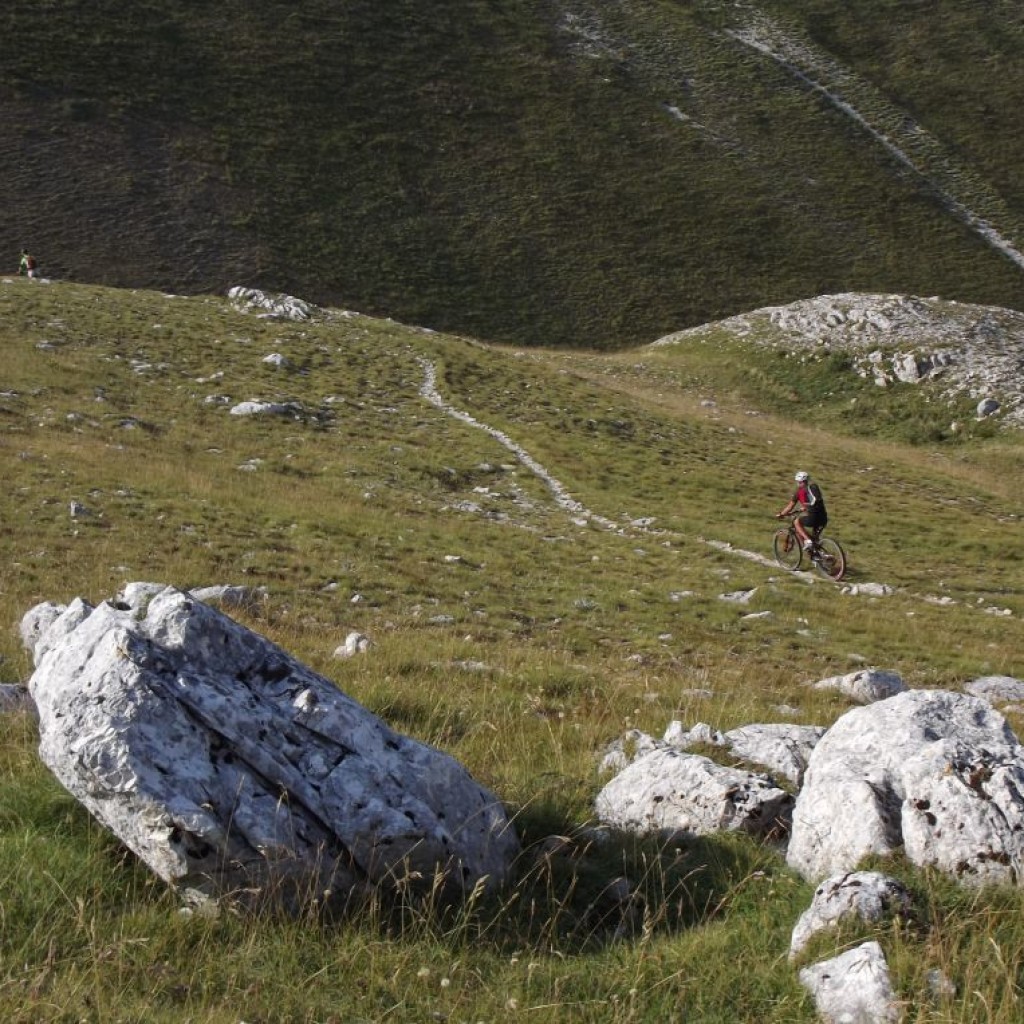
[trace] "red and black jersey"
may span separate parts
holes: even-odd
[[[804,506],[807,515],[823,525],[827,520],[827,511],[820,487],[812,481],[806,481],[799,484],[792,500]]]

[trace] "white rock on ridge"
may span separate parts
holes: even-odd
[[[34,639],[35,670],[28,685],[40,715],[40,756],[67,789],[159,875],[189,899],[273,895],[291,906],[332,892],[336,900],[374,886],[429,885],[442,872],[444,896],[503,881],[520,846],[501,804],[450,756],[401,735],[281,649],[187,594],[169,587],[154,596],[140,586],[138,607],[106,602],[93,609],[79,598],[64,608],[32,609],[22,627]]]
[[[813,996],[817,1010],[825,1024],[896,1024],[903,1017],[893,989],[887,963],[878,942],[869,941],[835,958],[802,969],[799,973],[800,981]]]
[[[816,880],[854,869],[867,854],[888,855],[902,848],[911,863],[935,868],[967,884],[1024,882],[1024,751],[1004,719],[984,701],[965,694],[924,690],[908,692],[844,714],[814,748],[795,807],[786,862],[808,879]]]
[[[875,669],[863,669],[844,675],[825,678],[812,685],[815,690],[836,690],[852,700],[865,704],[887,699],[908,689],[898,673],[882,671]]]
[[[645,833],[666,830],[708,834],[720,831],[741,831],[760,837],[783,833],[788,829],[793,797],[777,787],[766,777],[722,766],[704,757],[670,749],[658,749],[634,761],[607,784],[598,795],[594,806],[600,822],[625,830]]]
[[[878,872],[852,872],[826,879],[816,890],[811,905],[800,917],[792,933],[789,957],[793,959],[803,950],[814,935],[821,931],[836,927],[841,920],[853,916],[871,924],[887,917],[905,917],[910,910],[911,900],[909,892],[901,882]]]
[[[266,319],[297,321],[304,321],[312,319],[320,312],[313,304],[286,294],[268,292],[258,289],[235,286],[228,290],[228,297],[234,306],[243,312],[254,312]]]
[[[717,344],[724,333],[751,343],[791,354],[803,360],[814,360],[838,353],[848,353],[852,372],[886,386],[921,387],[926,382],[951,404],[968,397],[976,401],[979,419],[998,411],[1001,426],[1024,427],[1024,313],[1014,310],[916,296],[846,293],[800,300],[784,307],[767,307],[665,336],[652,344],[656,346],[679,344]],[[995,410],[987,402],[998,402]]]

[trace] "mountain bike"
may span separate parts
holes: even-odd
[[[806,554],[819,573],[835,581],[841,580],[846,570],[846,556],[838,541],[830,537],[821,537],[821,529],[811,532],[812,547],[805,553],[794,525],[794,516],[790,518],[789,526],[778,528],[773,537],[773,553],[778,564],[789,571],[795,571],[799,569]]]

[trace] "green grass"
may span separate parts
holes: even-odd
[[[219,300],[18,281],[0,288],[0,340],[6,359],[0,426],[5,485],[0,495],[0,681],[25,682],[32,670],[15,625],[36,601],[105,600],[129,581],[266,586],[267,601],[241,618],[403,731],[449,751],[508,805],[525,844],[508,887],[459,909],[373,897],[349,916],[181,918],[171,895],[64,793],[35,757],[35,725],[16,715],[0,721],[0,1008],[10,1021],[199,1022],[486,1020],[812,1022],[815,1010],[785,959],[791,928],[812,894],[773,850],[733,836],[667,842],[625,837],[598,844],[590,831],[602,749],[632,726],[660,736],[672,719],[722,728],[782,719],[827,726],[847,709],[843,699],[805,684],[867,663],[900,672],[911,686],[955,688],[981,674],[1023,675],[1020,509],[1011,472],[1022,460],[1018,435],[908,444],[904,434],[869,438],[840,414],[847,387],[826,363],[803,366],[799,385],[821,399],[821,428],[811,431],[787,413],[784,380],[764,351],[639,349],[621,356],[508,349],[359,316],[298,325],[256,320]],[[913,1021],[1016,1021],[1021,899],[1017,890],[969,893],[896,864],[918,896],[914,927],[876,928]],[[851,561],[850,583],[884,582],[896,589],[888,598],[857,597],[802,572],[791,576],[708,542],[765,555],[797,462],[816,472]],[[423,358],[435,362],[443,398],[519,443],[589,510],[620,525],[614,532],[559,508],[546,484],[489,434],[448,416],[420,396]],[[296,401],[295,419],[240,420],[206,397]],[[958,983],[957,995],[937,1004],[927,996],[926,971],[936,966]],[[346,661],[332,655],[353,629],[372,638],[371,651]],[[852,940],[846,931],[820,940],[815,952],[826,957]],[[293,369],[273,370],[261,361],[270,351],[286,354]],[[755,587],[750,604],[738,608],[720,595]],[[92,514],[72,519],[72,499]]]

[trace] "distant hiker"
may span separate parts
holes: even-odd
[[[817,534],[824,528],[828,520],[826,508],[820,487],[810,480],[808,473],[801,470],[794,475],[797,489],[786,506],[777,514],[776,518],[784,518],[800,505],[801,513],[794,521],[794,527],[804,549],[809,551],[813,546],[812,534],[816,538]]]
[[[18,273],[24,275],[33,279],[36,275],[36,270],[37,264],[35,258],[31,255],[27,249],[22,249]]]

